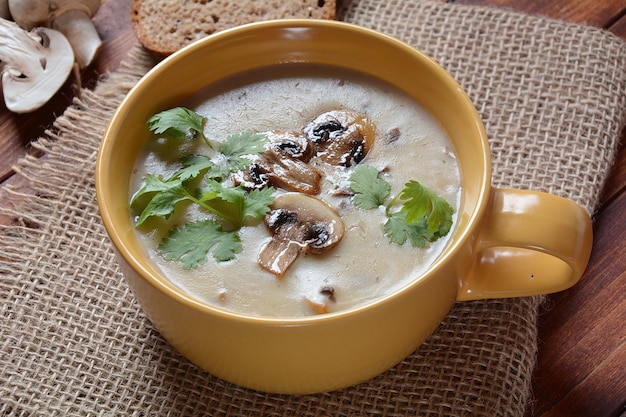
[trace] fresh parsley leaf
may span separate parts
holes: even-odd
[[[267,141],[267,135],[262,133],[256,133],[251,130],[247,130],[242,132],[230,135],[220,144],[219,149],[220,153],[221,153],[228,157],[240,157],[246,155],[252,155],[262,153],[265,149],[265,144]]]
[[[231,172],[241,170],[250,165],[251,161],[247,156],[259,154],[265,150],[265,144],[267,141],[267,135],[260,133],[256,133],[250,130],[247,130],[242,132],[230,135],[226,139],[220,143],[219,152],[226,157],[226,163],[230,168]]]
[[[379,177],[379,173],[377,169],[373,167],[365,165],[358,165],[350,176],[350,190],[355,193],[353,199],[354,204],[359,207],[365,209],[373,209],[378,207],[384,203],[385,199],[389,196],[391,188],[389,183]]]
[[[179,186],[183,185],[183,183],[198,176],[204,170],[211,168],[213,165],[210,159],[201,155],[192,155],[182,159],[183,168],[175,172],[172,176],[165,180],[159,176],[149,173],[145,175],[142,187],[131,197],[131,206],[137,208],[137,202],[147,194],[166,191]]]
[[[240,228],[244,223],[246,218],[259,219],[269,211],[269,207],[274,199],[273,195],[274,189],[270,187],[265,188],[248,192],[242,186],[234,187],[227,187],[217,181],[209,180],[206,186],[200,192],[198,199],[198,203],[211,212],[225,220],[234,228]]]
[[[240,237],[237,231],[224,232],[223,231],[219,241],[214,245],[212,253],[215,259],[219,262],[223,262],[231,260],[235,258],[237,254],[242,251],[242,246],[241,242]]]
[[[240,186],[236,187],[226,187],[219,183],[215,183],[214,187],[215,187],[217,193],[217,197],[223,201],[231,204],[232,207],[230,216],[237,220],[233,223],[237,228],[241,226],[242,215],[246,197],[246,190]],[[227,218],[228,216],[223,213],[221,217]]]
[[[413,247],[424,247],[428,241],[432,242],[445,235],[450,231],[454,210],[447,201],[417,181],[412,180],[406,183],[400,194],[390,199],[386,206],[387,220],[384,226],[384,231],[393,243],[403,245],[408,239]],[[375,168],[365,165],[356,166],[350,178],[350,189],[354,192],[353,201],[356,206],[365,209],[374,209],[384,204],[390,194],[391,187],[389,183],[379,177],[379,173]],[[390,212],[398,200],[403,201],[400,209],[395,212]]]
[[[152,216],[159,216],[167,218],[174,212],[176,204],[185,200],[190,199],[190,196],[181,183],[178,183],[170,188],[156,193],[154,195],[136,220],[136,225],[137,227],[144,223],[146,219]]]
[[[427,241],[433,241],[434,237],[427,229],[426,219],[422,218],[418,222],[408,223],[406,217],[407,213],[404,211],[399,211],[389,216],[387,221],[384,226],[384,230],[392,242],[402,245],[405,243],[408,238],[412,246],[421,248],[425,247]]]
[[[218,157],[214,162],[215,162],[209,171],[205,174],[205,178],[214,180],[218,181],[222,181],[226,179],[232,172],[238,171],[238,169],[234,169],[225,158]]]
[[[254,189],[249,192],[246,199],[242,215],[242,221],[247,218],[260,219],[270,211],[270,206],[274,199],[273,192],[274,194],[274,188],[270,187],[259,189]]]
[[[193,154],[182,158],[183,169],[176,172],[173,176],[177,178],[181,181],[184,181],[195,178],[201,174],[204,171],[213,169],[215,167],[215,163],[211,159],[206,156],[202,155],[197,155]]]
[[[228,222],[232,227],[237,228],[241,227],[242,223],[241,219],[246,190],[240,187],[230,188],[215,180],[209,179],[204,187],[200,190],[197,198],[197,202],[200,206],[224,220]]]
[[[204,124],[206,119],[194,111],[184,107],[178,107],[163,111],[152,116],[148,121],[148,127],[154,134],[159,135],[164,134],[170,138],[180,140],[194,137],[199,134],[206,140],[203,131]]]
[[[208,219],[199,221],[188,223],[178,228],[172,229],[169,234],[162,242],[159,246],[160,251],[166,259],[171,260],[181,261],[184,269],[190,269],[196,267],[204,263],[211,248],[213,257],[219,262],[231,260],[235,258],[237,253],[242,252],[242,247],[240,239],[236,231],[224,231],[219,223]]]
[[[246,191],[242,186],[230,187],[224,186],[223,184],[212,180],[213,185],[213,189],[217,192],[217,196],[223,200],[232,204],[234,204],[242,213],[246,195]]]
[[[178,185],[171,182],[163,181],[160,176],[158,176],[151,174],[147,174],[144,178],[143,186],[131,197],[131,206],[136,208],[137,202],[143,197],[148,194],[156,192],[165,191],[171,188],[175,185]]]
[[[158,248],[167,259],[182,260],[184,268],[191,268],[202,263],[210,250],[218,261],[230,260],[242,250],[238,231],[247,219],[259,220],[268,212],[273,199],[274,189],[270,187],[249,192],[240,186],[227,186],[225,181],[231,173],[242,170],[251,164],[251,156],[262,153],[268,138],[266,134],[256,133],[250,130],[228,136],[215,150],[203,132],[206,118],[186,107],[178,107],[155,114],[148,121],[148,127],[156,135],[163,135],[177,140],[192,139],[200,136],[212,150],[211,156],[195,154],[182,157],[182,167],[167,179],[151,174],[145,176],[143,186],[131,197],[131,208],[138,214],[135,225],[139,228],[150,216],[159,216],[167,218],[172,215],[178,203],[186,200],[198,205],[213,216],[205,220],[189,223],[173,230]],[[200,190],[191,190],[200,185]]]
[[[400,194],[400,199],[404,200],[402,211],[406,212],[406,220],[408,224],[417,222],[426,216],[427,220],[428,232],[432,234],[445,235],[450,229],[452,222],[452,215],[454,210],[446,200],[436,194],[431,190],[416,181],[412,180],[405,184],[404,188]]]

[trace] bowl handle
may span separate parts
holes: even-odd
[[[571,200],[541,192],[493,188],[486,216],[473,246],[474,260],[469,273],[462,279],[457,299],[464,300],[526,296],[553,293],[569,288],[579,280],[587,265],[591,252],[593,238],[591,218],[582,207]]]

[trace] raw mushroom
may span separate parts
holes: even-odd
[[[345,230],[344,223],[337,213],[326,203],[317,198],[298,193],[287,193],[277,197],[272,204],[270,213],[265,216],[265,223],[273,235],[266,246],[261,250],[258,261],[261,267],[281,278],[291,264],[296,260],[300,253],[308,253],[318,254],[329,250],[338,244],[343,237]]]
[[[67,79],[74,65],[74,58],[71,46],[65,37],[60,32],[47,28],[36,28],[29,32],[25,31],[15,23],[5,19],[0,19],[0,72],[2,76],[2,86],[5,104],[10,112],[23,113],[35,110],[44,104],[54,95]]]
[[[17,24],[28,30],[40,26],[50,27],[63,33],[68,39],[74,51],[75,59],[81,70],[91,64],[100,51],[102,42],[91,19],[100,6],[102,0],[8,0],[11,16]]]
[[[362,114],[351,110],[332,110],[318,116],[304,128],[304,132],[308,139],[312,141],[316,149],[317,155],[324,161],[333,165],[348,167],[358,163],[366,156],[374,142],[375,130],[373,123]]]
[[[309,141],[301,135],[295,132],[279,132],[271,131],[266,133],[268,137],[268,144],[266,150],[260,155],[255,158],[249,168],[235,176],[235,182],[240,183],[248,189],[257,188],[273,185],[284,189],[288,191],[299,192],[312,195],[319,193],[322,174],[316,169],[307,163],[313,153]]]

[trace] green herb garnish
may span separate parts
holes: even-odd
[[[149,129],[157,135],[164,134],[170,138],[179,140],[193,138],[197,135],[200,135],[208,145],[209,143],[203,132],[205,118],[197,113],[187,108],[181,107],[177,107],[156,114],[148,120]]]
[[[159,250],[163,253],[164,257],[169,260],[176,260],[182,262],[183,268],[188,269],[196,267],[205,262],[209,251],[213,248],[212,254],[217,261],[227,261],[235,258],[237,253],[242,251],[241,241],[236,231],[224,231],[219,223],[208,219],[189,223],[178,228],[172,229],[168,235],[159,246]]]
[[[364,209],[373,209],[381,206],[389,195],[391,190],[390,184],[379,177],[379,172],[375,168],[365,165],[358,165],[353,172],[350,178],[351,182],[350,189],[355,193],[353,199],[354,204]]]
[[[209,214],[210,218],[189,223],[170,230],[168,235],[158,247],[165,259],[181,261],[184,268],[193,268],[203,263],[210,251],[217,262],[232,260],[242,249],[238,231],[248,222],[258,221],[267,213],[274,198],[272,187],[249,191],[239,186],[227,186],[224,181],[230,174],[245,168],[251,163],[250,157],[264,151],[267,135],[246,131],[227,137],[215,151],[212,147],[210,156],[197,154],[182,157],[181,167],[167,179],[150,173],[145,176],[143,186],[131,197],[131,207],[137,214],[135,226],[140,227],[151,217],[169,218],[180,203],[185,202],[197,205]],[[210,147],[209,141],[202,132],[205,120],[202,116],[186,108],[179,107],[156,114],[149,120],[148,126],[155,136],[163,135],[176,140],[193,140],[200,135]]]
[[[384,226],[384,231],[392,242],[402,245],[408,240],[415,247],[424,247],[427,241],[432,242],[444,236],[449,232],[452,225],[452,215],[454,211],[448,202],[428,188],[416,181],[412,180],[407,182],[399,194],[389,200],[385,207],[387,216],[387,220]],[[379,177],[379,173],[375,168],[365,165],[361,165],[356,167],[350,178],[350,189],[354,194],[353,201],[356,206],[365,209],[372,209],[382,206],[390,195],[391,188],[388,182]],[[397,201],[403,201],[400,210],[392,211]]]

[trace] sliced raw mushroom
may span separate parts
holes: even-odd
[[[74,58],[71,46],[63,34],[52,29],[46,28],[36,28],[28,32],[13,22],[5,19],[0,19],[0,72],[2,76],[2,86],[5,104],[10,111],[18,113],[23,113],[36,110],[48,101],[66,81],[74,65]]]
[[[349,110],[332,110],[318,116],[304,128],[304,132],[307,137],[315,146],[317,155],[324,161],[333,165],[348,167],[358,163],[366,156],[374,142],[375,132],[375,126],[366,116],[358,112]]]
[[[100,7],[101,0],[8,0],[9,9],[12,17],[17,24],[28,30],[40,26],[50,27],[62,33],[66,36],[73,48],[75,59],[81,69],[91,64],[101,50],[102,42],[91,19]]]
[[[249,168],[235,175],[235,182],[241,184],[248,189],[259,188],[271,185],[282,188],[288,191],[299,192],[312,195],[319,193],[322,174],[318,170],[307,163],[312,154],[312,149],[307,139],[296,132],[272,132],[265,132],[268,136],[267,149],[260,155],[254,158]]]
[[[265,222],[268,228],[272,233],[272,238],[260,252],[258,262],[261,267],[279,277],[283,276],[287,270],[301,253],[310,253],[317,254],[325,252],[337,245],[343,237],[345,230],[344,223],[337,213],[326,203],[317,198],[298,193],[287,193],[277,197],[271,206],[271,212],[266,215]]]

